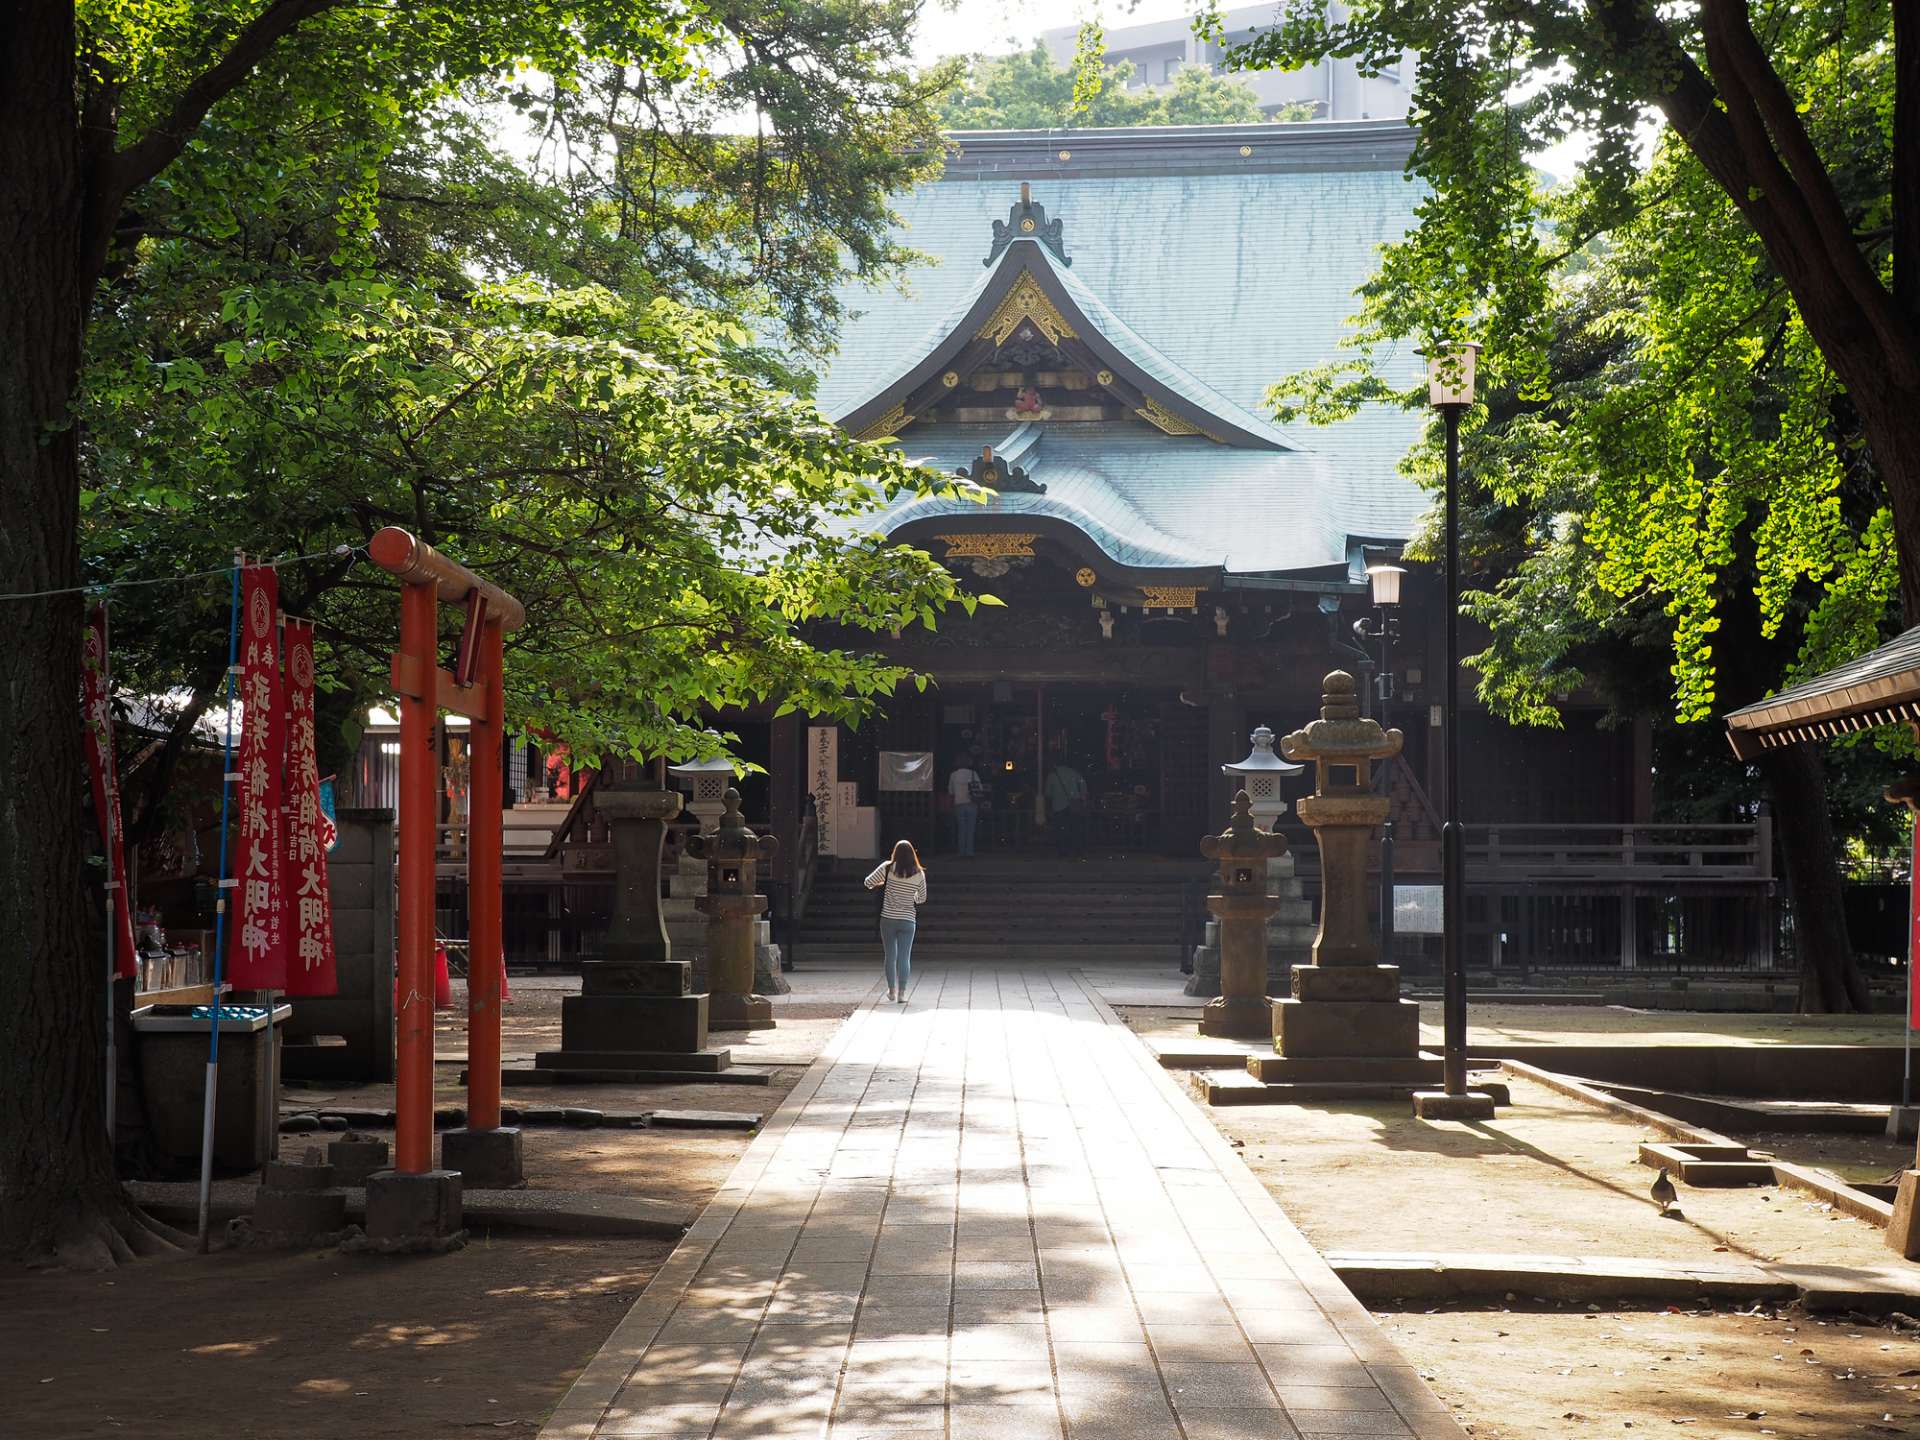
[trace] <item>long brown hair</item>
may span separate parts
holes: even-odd
[[[897,842],[893,849],[891,861],[891,867],[894,874],[903,878],[908,878],[924,870],[915,848],[910,841],[903,839]]]

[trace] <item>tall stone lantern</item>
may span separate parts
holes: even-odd
[[[1280,748],[1288,759],[1314,765],[1315,792],[1297,802],[1297,814],[1313,830],[1321,853],[1322,918],[1309,963],[1293,969],[1291,996],[1275,1003],[1271,1014],[1276,1058],[1255,1057],[1248,1067],[1259,1079],[1289,1083],[1342,1080],[1392,1086],[1403,1095],[1432,1079],[1438,1064],[1420,1059],[1418,1004],[1400,998],[1398,966],[1380,964],[1368,913],[1367,867],[1374,832],[1389,817],[1390,801],[1372,790],[1372,766],[1401,752],[1402,734],[1361,715],[1353,676],[1337,669],[1324,677],[1321,717],[1283,738]]]
[[[743,820],[738,789],[728,788],[723,795],[723,812],[718,828],[696,840],[708,867],[706,894],[694,901],[698,910],[706,916],[708,977],[710,992],[709,1026],[716,1030],[755,1030],[775,1027],[769,1000],[754,992],[756,917],[767,908],[767,900],[756,893],[758,863],[772,859],[778,849],[776,837],[756,835]]]
[[[1218,892],[1208,896],[1208,907],[1219,923],[1220,995],[1204,1007],[1199,1027],[1202,1035],[1261,1040],[1272,1034],[1272,1011],[1267,995],[1266,924],[1279,902],[1267,889],[1268,860],[1287,852],[1285,837],[1257,827],[1248,791],[1237,792],[1231,821],[1220,834],[1202,839],[1201,852],[1219,863]]]
[[[663,921],[660,892],[662,849],[667,824],[681,811],[680,793],[656,787],[641,765],[611,760],[603,769],[592,796],[596,811],[609,822],[614,854],[614,889],[612,911],[601,958],[583,961],[581,993],[562,999],[561,1050],[536,1054],[536,1069],[564,1072],[572,1078],[610,1081],[726,1069],[731,1062],[728,1050],[709,1048],[709,996],[692,989],[690,963],[675,959]]]

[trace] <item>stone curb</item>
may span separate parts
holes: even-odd
[[[571,1235],[638,1236],[679,1240],[692,1225],[694,1216],[684,1206],[641,1198],[585,1192],[522,1189],[510,1190],[471,1189],[464,1192],[463,1210],[468,1231],[498,1228]],[[143,1210],[162,1220],[191,1227],[197,1222],[198,1189],[192,1182],[125,1181],[126,1193]],[[252,1214],[257,1186],[247,1181],[220,1181],[211,1186],[210,1215],[216,1223]],[[348,1216],[363,1221],[365,1213],[365,1189],[354,1187],[345,1189]]]
[[[1671,1303],[1796,1301],[1817,1312],[1853,1311],[1878,1314],[1920,1308],[1920,1271],[1909,1266],[1853,1267],[1746,1263],[1702,1265],[1614,1257],[1457,1253],[1330,1252],[1325,1259],[1356,1294],[1370,1300],[1499,1299],[1509,1297],[1580,1302],[1634,1299]]]
[[[1692,1127],[1639,1105],[1610,1094],[1583,1080],[1545,1070],[1526,1061],[1504,1060],[1499,1064],[1505,1073],[1533,1081],[1591,1107],[1637,1123],[1682,1143],[1701,1145],[1739,1145],[1737,1141],[1708,1130]],[[1842,1212],[1885,1229],[1891,1221],[1892,1205],[1856,1189],[1827,1171],[1770,1158],[1775,1184],[1814,1195]]]

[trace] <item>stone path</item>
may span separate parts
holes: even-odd
[[[921,972],[907,1008],[869,1001],[835,1037],[548,1422],[542,1440],[1062,1440],[1291,1440],[1297,1436],[1462,1436],[1462,1430],[1214,1131],[1095,994],[1070,970],[950,966]]]

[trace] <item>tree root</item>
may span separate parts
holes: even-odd
[[[66,1269],[98,1272],[138,1260],[176,1252],[190,1244],[190,1238],[145,1214],[124,1200],[119,1206],[90,1207],[66,1220],[50,1246],[29,1261]]]

